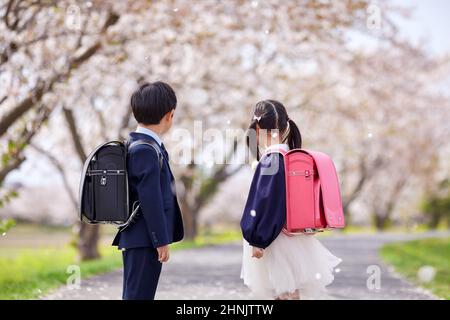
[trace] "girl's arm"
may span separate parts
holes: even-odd
[[[240,225],[242,230],[243,236],[251,246],[261,248],[267,248],[279,234],[285,224],[286,217],[285,184],[284,164],[282,154],[274,153],[263,157],[258,165],[253,178],[248,197]]]

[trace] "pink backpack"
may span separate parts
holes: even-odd
[[[343,228],[345,224],[338,178],[334,164],[329,156],[321,152],[305,150],[306,149],[293,149],[287,152],[282,149],[277,149],[268,152],[277,152],[283,155],[285,168],[286,186],[286,208],[287,214],[286,221],[286,225],[282,232],[287,234],[300,233],[313,233],[323,231],[324,229]]]

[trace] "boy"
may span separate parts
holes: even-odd
[[[118,232],[112,244],[122,250],[124,270],[123,287],[123,299],[154,299],[162,265],[169,260],[169,244],[183,239],[183,224],[180,210],[174,188],[174,178],[169,166],[168,154],[159,137],[171,128],[177,101],[174,91],[168,84],[160,82],[142,84],[133,94],[131,98],[131,105],[133,114],[138,124],[137,131],[130,133],[129,145],[136,144],[129,149],[127,166],[129,177],[129,204],[135,206],[139,204],[139,212],[134,222],[123,230]]]

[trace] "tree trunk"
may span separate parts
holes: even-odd
[[[188,205],[187,200],[184,196],[180,200],[181,207],[181,211],[183,215],[184,234],[184,238],[187,240],[191,240],[195,238],[197,235],[198,230],[197,225],[198,220],[197,217],[198,216],[197,212],[193,212],[192,208]]]
[[[188,210],[185,209],[181,212],[183,212],[183,216],[184,230],[185,239],[190,240],[194,239],[198,234],[198,224],[197,213],[194,213]]]
[[[79,227],[79,233],[78,246],[79,256],[82,261],[98,259],[100,256],[98,248],[99,230],[99,225],[90,225],[79,221],[80,226]]]
[[[99,226],[97,225],[89,225],[83,222],[79,222],[80,224],[78,229],[77,246],[79,253],[81,261],[96,259],[100,257],[100,254],[98,250]],[[87,157],[82,143],[80,134],[79,134],[76,120],[71,109],[63,108],[63,112],[71,135],[72,141],[74,148],[82,166],[84,162]]]
[[[390,219],[389,215],[378,215],[376,213],[374,218],[375,220],[375,226],[377,230],[382,231],[387,229],[387,228],[390,224]]]
[[[348,208],[343,211],[344,213],[345,224],[347,225],[347,226],[352,224],[352,214],[351,210],[347,207]]]
[[[441,220],[441,215],[439,211],[433,211],[430,215],[430,219],[428,223],[428,228],[431,229],[437,229],[438,226]]]

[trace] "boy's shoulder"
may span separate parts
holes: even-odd
[[[155,139],[151,137],[141,133],[135,132],[130,132],[128,138],[128,152],[130,153],[134,153],[140,151],[144,151],[148,150],[151,151],[160,153],[161,151],[161,147]]]
[[[157,142],[150,139],[140,139],[138,140],[130,141],[128,147],[129,152],[133,152],[137,150],[152,150],[152,149],[157,152],[161,152],[161,147]]]
[[[128,154],[131,161],[140,160],[149,161],[149,160],[153,161],[153,160],[159,162],[162,157],[162,152],[160,146],[156,142],[150,140],[137,140],[130,142],[128,150]]]

